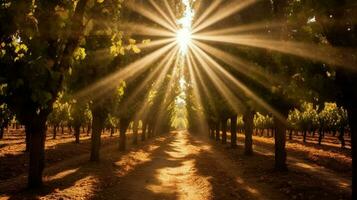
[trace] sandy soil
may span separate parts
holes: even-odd
[[[5,199],[35,199],[120,199],[124,200],[184,199],[196,200],[217,199],[328,199],[351,199],[350,180],[342,174],[336,173],[298,157],[289,157],[290,172],[279,173],[272,170],[274,159],[268,146],[255,146],[255,154],[251,157],[244,156],[242,146],[232,149],[225,145],[211,141],[205,136],[198,136],[192,135],[187,132],[174,132],[141,143],[137,146],[129,145],[128,152],[119,152],[115,140],[104,144],[101,151],[102,159],[100,163],[88,163],[88,152],[84,152],[50,165],[45,171],[45,187],[40,191],[30,191],[20,187],[25,184],[26,179],[19,177],[12,178],[0,183],[0,196]],[[294,166],[299,162],[303,167]],[[315,173],[317,169],[324,173]]]

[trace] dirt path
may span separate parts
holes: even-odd
[[[141,165],[137,166],[130,174],[124,175],[119,184],[105,190],[98,197],[105,199],[149,199],[188,199],[192,200],[221,199],[284,199],[284,197],[273,192],[263,196],[261,192],[270,190],[257,184],[254,187],[245,180],[240,177],[242,171],[237,170],[237,166],[218,152],[214,152],[209,144],[191,137],[187,132],[179,132],[169,137],[147,156],[148,160]]]
[[[241,154],[240,149],[227,150],[219,145],[214,145],[207,139],[190,135],[186,132],[175,132],[144,142],[137,146],[129,146],[130,150],[126,152],[118,152],[116,145],[107,146],[101,151],[102,159],[100,163],[89,163],[81,157],[71,159],[79,162],[63,163],[46,170],[45,176],[46,184],[45,188],[40,191],[21,191],[4,195],[3,198],[14,199],[32,198],[47,199],[109,199],[132,200],[187,199],[191,200],[230,199],[274,199],[278,200],[293,199],[305,199],[306,196],[299,196],[289,192],[294,189],[288,185],[287,181],[283,183],[262,175],[276,176],[280,179],[301,177],[303,175],[285,174],[276,174],[260,170],[261,162],[270,164],[270,158],[256,155],[252,158],[243,158],[236,155]],[[239,160],[232,159],[229,151],[235,152],[234,157]],[[310,178],[302,178],[306,182],[310,182]],[[286,192],[286,183],[290,191]]]
[[[40,192],[24,191],[6,195],[9,199],[16,199],[24,197],[30,198],[53,199],[57,198],[70,199],[133,199],[191,199],[195,200],[204,199],[270,199],[284,199],[284,197],[271,192],[263,197],[260,192],[269,189],[259,186],[254,187],[240,177],[240,172],[232,162],[224,158],[220,153],[212,151],[211,146],[207,143],[192,137],[186,132],[177,132],[158,138],[153,141],[131,149],[128,153],[118,153],[115,147],[104,147],[102,163],[96,164],[91,164],[84,161],[81,155],[79,159],[83,162],[66,166],[56,167],[46,170],[46,188]]]

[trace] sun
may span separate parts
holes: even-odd
[[[182,54],[186,54],[189,48],[189,46],[191,42],[192,38],[192,34],[190,30],[189,29],[184,27],[185,28],[179,29],[176,33],[176,40],[179,46],[180,51]]]

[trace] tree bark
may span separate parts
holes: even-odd
[[[112,126],[110,129],[110,137],[113,137],[114,133],[114,128]]]
[[[25,150],[25,152],[29,152],[30,148],[30,142],[31,134],[30,129],[29,131],[27,127],[28,127],[30,126],[25,126],[25,135],[26,133],[25,140],[26,145]]]
[[[285,145],[286,145],[286,124],[280,120],[274,117],[276,129],[275,138],[275,170],[280,171],[287,171],[286,158],[287,157]]]
[[[338,138],[340,140],[341,144],[341,148],[345,148],[345,140],[344,139],[345,129],[342,125],[342,127],[340,127],[340,134]]]
[[[356,164],[357,158],[357,149],[356,151],[357,141],[356,139],[357,135],[357,108],[355,105],[351,104],[351,106],[346,107],[348,114],[348,120],[350,128],[351,134],[351,140],[352,160],[352,199],[356,199],[357,197],[357,168]]]
[[[318,139],[318,143],[320,146],[322,141],[323,135],[323,129],[321,126],[319,129],[318,135],[319,135]]]
[[[80,142],[80,125],[75,125],[74,128],[75,139],[75,143],[79,144]]]
[[[148,122],[148,131],[147,129],[148,133],[148,138],[152,138],[153,136],[153,124],[150,122]]]
[[[289,140],[292,140],[293,139],[292,134],[293,134],[293,130],[291,128],[289,131]]]
[[[123,119],[120,119],[120,129],[119,146],[119,150],[121,151],[125,151],[126,149],[126,132],[129,126],[130,122],[130,120],[125,118],[121,118]]]
[[[4,133],[4,127],[2,126],[0,126],[0,139],[3,139]]]
[[[222,144],[226,144],[227,142],[227,119],[223,119],[221,123],[222,125]]]
[[[138,120],[134,120],[133,125],[133,139],[132,143],[135,145],[138,144],[138,124],[139,126]]]
[[[37,117],[39,118],[33,119],[26,123],[26,131],[27,135],[30,135],[29,140],[29,164],[28,183],[28,187],[31,188],[37,188],[41,186],[42,186],[42,175],[45,163],[45,151],[44,147],[45,143],[45,131],[46,118],[42,117]]]
[[[245,152],[244,150],[245,155],[252,155],[253,153],[253,147],[252,149],[253,142],[252,137],[253,133],[254,117],[254,113],[252,110],[248,110],[243,116],[244,125],[245,141]]]
[[[303,142],[306,143],[306,141],[307,131],[305,129],[303,132]]]
[[[220,140],[220,125],[217,121],[216,125],[215,129],[216,127],[216,133],[214,134],[216,134],[215,138],[217,142],[218,141]]]
[[[235,115],[231,117],[231,129],[230,127],[231,131],[231,146],[232,148],[236,148],[237,146],[237,115]]]
[[[142,128],[141,141],[145,141],[146,140],[146,136],[147,124],[145,121],[142,121]]]
[[[91,124],[88,124],[87,131],[87,135],[88,137],[91,131]]]
[[[101,137],[101,133],[104,127],[105,119],[106,116],[104,112],[100,106],[96,106],[92,111],[93,115],[92,129],[91,142],[91,150],[90,161],[93,162],[98,162],[100,159],[100,155]]]
[[[57,126],[55,126],[57,125],[53,126],[53,139],[56,139],[57,133]]]

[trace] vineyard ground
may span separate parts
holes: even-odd
[[[242,134],[238,139],[238,148],[232,150],[228,145],[224,145],[208,139],[207,136],[201,136],[184,132],[174,132],[143,142],[136,146],[129,145],[127,152],[118,152],[117,147],[118,139],[117,134],[110,138],[108,133],[103,134],[103,140],[101,153],[102,159],[100,163],[88,163],[90,140],[86,134],[81,135],[81,144],[75,144],[73,135],[68,134],[60,135],[54,140],[49,136],[46,142],[46,167],[44,175],[45,185],[41,191],[30,191],[25,189],[26,183],[27,156],[24,152],[24,131],[18,130],[5,136],[5,140],[0,141],[0,198],[9,199],[37,198],[44,199],[168,199],[316,199],[351,199],[350,157],[348,151],[302,144],[296,141],[287,142],[289,172],[274,172],[273,139],[253,136],[255,156],[249,157],[243,155]],[[334,167],[339,164],[344,166],[344,170]]]

